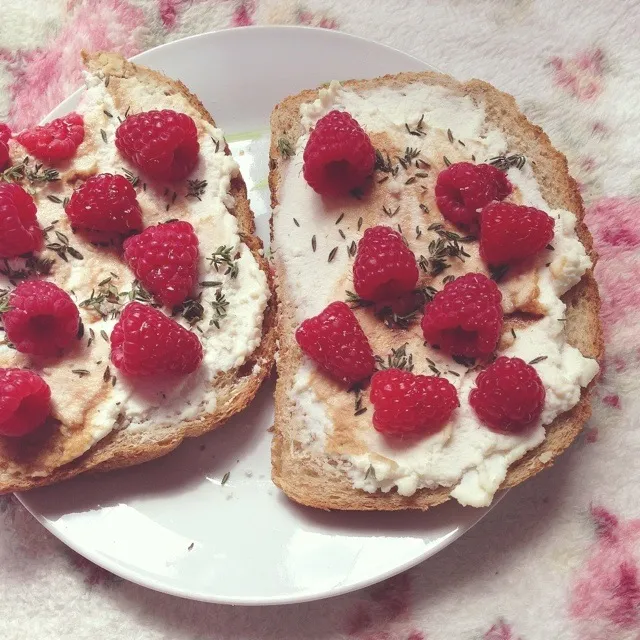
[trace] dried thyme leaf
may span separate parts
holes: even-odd
[[[286,158],[290,157],[294,155],[294,151],[293,147],[291,143],[288,139],[284,137],[280,137],[277,144],[278,150],[282,157]]]
[[[185,197],[192,197],[197,199],[201,202],[201,197],[204,193],[208,184],[206,180],[192,180],[187,180],[188,187],[188,191]]]
[[[517,155],[505,156],[498,156],[491,159],[487,162],[502,171],[507,171],[510,167],[515,167],[521,170],[527,161],[524,155],[515,154]],[[475,158],[473,155],[472,158],[475,162]]]
[[[496,267],[490,267],[490,274],[491,278],[496,282],[500,282],[505,276],[508,272],[509,268],[508,265],[504,265]]]
[[[373,306],[375,303],[372,301],[366,300],[360,297],[355,293],[351,291],[347,290],[345,292],[347,297],[346,301],[352,309],[357,308]]]
[[[406,352],[407,343],[406,343],[397,349],[392,348],[391,353],[387,355],[386,361],[382,358],[378,356],[375,357],[377,363],[381,370],[395,368],[411,372],[414,367],[412,354]]]

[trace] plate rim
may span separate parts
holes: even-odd
[[[480,516],[470,525],[458,525],[456,529],[413,558],[391,569],[355,583],[344,585],[320,592],[301,593],[297,595],[224,597],[190,591],[162,583],[155,578],[132,572],[120,563],[113,561],[104,553],[78,543],[68,535],[64,527],[55,526],[54,522],[39,513],[30,503],[29,492],[14,492],[15,497],[38,523],[70,549],[105,570],[137,585],[162,593],[188,600],[234,606],[275,606],[324,600],[360,590],[388,579],[414,567],[443,550],[480,522],[503,498],[507,491],[497,493],[489,507],[473,510]],[[252,26],[217,29],[184,37],[170,42],[165,42],[128,58],[133,62],[145,63],[145,58],[177,45],[184,46],[185,42],[200,40],[229,33],[229,37],[241,32],[261,32],[306,31],[320,33],[331,38],[362,42],[407,57],[427,69],[443,73],[443,71],[398,48],[361,36],[348,33],[343,31],[303,25],[250,25]],[[85,88],[81,86],[67,96],[40,121],[44,123],[56,117],[62,106],[81,95]]]

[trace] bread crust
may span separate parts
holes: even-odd
[[[276,287],[278,298],[278,336],[280,347],[276,393],[276,414],[272,447],[272,476],[274,483],[296,502],[321,509],[354,510],[426,510],[450,499],[450,488],[422,489],[407,498],[395,492],[371,494],[355,489],[347,476],[330,464],[319,466],[310,455],[296,446],[289,429],[294,411],[288,392],[301,361],[300,351],[293,339],[295,324],[286,287],[277,278],[284,273],[284,266],[275,254]],[[346,81],[343,86],[359,91],[380,87],[399,88],[415,82],[443,86],[460,95],[470,96],[475,102],[484,102],[487,121],[501,129],[506,136],[512,152],[524,154],[532,166],[542,194],[551,207],[572,211],[577,217],[576,232],[595,265],[597,259],[591,235],[584,222],[584,208],[577,184],[569,174],[566,157],[554,148],[544,130],[530,122],[520,111],[513,97],[480,80],[472,80],[462,83],[449,76],[433,72],[419,72],[384,76],[376,79]],[[590,399],[595,379],[582,391],[579,403],[569,411],[557,417],[546,429],[547,434],[543,443],[510,466],[501,489],[513,487],[552,465],[556,459],[576,438],[591,415]],[[567,307],[565,323],[568,341],[586,356],[600,360],[604,349],[602,330],[599,318],[600,298],[593,272],[589,270],[578,284],[562,297]],[[296,141],[301,134],[300,106],[317,98],[318,90],[307,90],[285,99],[274,108],[271,118],[270,176],[271,202],[274,214],[279,203],[278,195],[283,159],[278,150],[278,140],[283,136]]]
[[[108,471],[140,464],[166,455],[180,445],[184,439],[196,437],[220,427],[231,417],[245,408],[253,399],[264,380],[271,373],[276,346],[276,329],[275,289],[268,260],[263,256],[263,243],[255,234],[255,223],[244,180],[239,176],[232,180],[230,194],[235,198],[235,208],[232,212],[237,218],[241,237],[266,275],[271,294],[263,319],[261,343],[240,367],[219,375],[212,383],[219,398],[214,412],[171,426],[131,433],[126,430],[112,432],[82,456],[43,477],[31,477],[28,457],[21,463],[0,458],[0,493],[22,491],[58,482],[88,471]],[[104,52],[82,53],[83,61],[91,72],[124,78],[135,77],[142,82],[163,86],[167,94],[181,93],[206,121],[215,126],[215,122],[197,97],[190,92],[185,85],[160,73],[128,61],[118,54]],[[230,156],[228,145],[224,151]]]

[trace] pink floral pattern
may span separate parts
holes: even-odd
[[[511,627],[504,620],[500,620],[490,628],[483,636],[483,640],[523,640],[523,639],[514,635]]]
[[[18,130],[36,123],[63,99],[82,84],[80,53],[83,48],[91,50],[118,50],[128,57],[139,51],[140,32],[144,23],[144,13],[132,4],[123,0],[102,0],[98,3],[73,3],[70,20],[48,47],[20,53],[16,61],[16,71],[10,87],[13,97],[9,120],[13,128]]]
[[[5,516],[11,519],[15,513],[17,506],[16,502],[13,496],[9,495],[0,495],[0,516]]]
[[[568,59],[563,59],[556,56],[552,57],[549,64],[553,70],[555,84],[567,91],[580,101],[592,101],[601,93],[604,71],[604,52],[599,48],[594,48],[580,53]]]
[[[640,197],[602,197],[589,205],[586,215],[586,221],[594,237],[598,253],[605,257],[614,257],[621,252],[634,251],[640,248],[640,226],[637,222],[640,218]]]
[[[587,208],[586,221],[593,234],[596,248],[600,256],[595,272],[599,283],[602,302],[602,316],[606,335],[611,341],[610,355],[616,354],[618,330],[621,326],[626,327],[640,310],[640,289],[637,285],[640,274],[640,233],[638,223],[640,216],[640,198],[635,197],[604,197],[595,201]],[[640,346],[627,343],[621,346],[634,363],[640,357]],[[610,406],[619,406],[621,400],[608,396],[603,401]]]
[[[256,4],[254,0],[245,0],[235,9],[233,17],[233,26],[238,27],[254,25],[253,18],[256,8]]]
[[[104,586],[109,587],[122,582],[121,578],[96,565],[82,556],[70,550],[66,550],[72,566],[80,572],[86,585],[90,587]]]
[[[369,598],[364,602],[359,603],[349,615],[346,622],[345,628],[348,638],[356,640],[427,640],[426,636],[411,623],[412,594],[410,573],[406,573],[389,580],[371,589],[368,594]]]
[[[603,507],[597,506],[591,512],[595,523],[597,540],[589,551],[587,562],[578,572],[573,586],[570,604],[570,614],[576,621],[581,634],[581,640],[603,640],[607,638],[623,637],[619,633],[623,631],[634,631],[640,634],[640,589],[638,555],[640,548],[640,520],[623,521]],[[639,635],[628,635],[630,639]]]

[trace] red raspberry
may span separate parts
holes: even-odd
[[[352,310],[343,302],[334,302],[328,306],[318,315],[303,321],[296,331],[295,337],[303,352],[315,361],[331,375],[350,385],[368,378],[374,372],[375,362],[372,350],[368,341]]]
[[[461,162],[452,165],[440,172],[437,178],[435,189],[436,201],[439,209],[446,219],[459,226],[472,227],[476,224],[479,211],[491,201],[504,198],[511,192],[512,188],[505,174],[490,165],[476,165],[466,162]]]
[[[9,165],[10,161],[10,155],[9,150],[8,143],[12,135],[9,127],[5,123],[0,123],[0,171],[2,171]]]
[[[0,141],[6,144],[8,143],[12,136],[12,133],[10,127],[4,123],[0,123]]]
[[[194,120],[187,115],[170,110],[155,111],[155,110],[128,116],[117,129],[115,143],[120,152],[134,164],[149,175],[162,180],[179,180],[185,178],[197,164],[199,150],[198,133]]]
[[[496,200],[502,200],[511,194],[513,188],[507,177],[506,173],[502,171],[490,164],[480,164],[474,165],[478,171],[482,174],[487,181],[493,183],[496,189]]]
[[[358,249],[353,268],[354,286],[356,293],[362,298],[369,300],[378,300],[391,297],[396,297],[409,292],[413,290],[419,277],[418,269],[414,255],[404,242],[402,237],[399,233],[387,226],[376,226],[366,230],[363,237],[358,244]]]
[[[43,242],[43,234],[36,217],[36,206],[32,197],[21,187],[14,183],[0,183],[0,258],[12,258],[39,250]]]
[[[370,399],[374,406],[373,425],[379,432],[392,436],[407,436],[433,434],[444,426],[459,403],[455,387],[442,377],[419,375],[397,369],[389,369],[375,373],[371,381]]]
[[[4,326],[8,338],[20,352],[40,356],[57,356],[74,341],[78,333],[79,321],[79,313],[75,304],[67,293],[51,282],[43,281],[27,281],[19,284],[10,295],[9,300],[10,310],[4,314]]]
[[[475,388],[469,393],[469,402],[482,422],[494,430],[510,433],[519,433],[527,426],[539,419],[544,405],[545,397],[545,388],[535,369],[519,358],[510,358],[502,356],[477,376]]]
[[[140,282],[164,305],[171,307],[181,304],[189,295],[197,281],[199,249],[198,240],[191,223],[179,221],[149,227],[140,234],[127,239],[124,244],[124,257]]]
[[[166,374],[190,374],[199,367],[203,357],[202,345],[196,335],[159,311],[148,305],[132,302],[125,307],[111,335],[111,362],[125,374],[132,376],[146,376]]]
[[[319,120],[310,135],[303,156],[304,163],[303,174],[308,184],[319,194],[330,196],[342,195],[362,185],[366,178],[372,174],[375,163],[375,151],[369,137],[356,121],[348,113],[333,110]]]
[[[49,415],[51,394],[49,386],[42,378],[32,371],[21,369],[6,369],[0,368],[0,435],[14,437],[22,436],[31,432],[43,424]]]
[[[480,273],[468,273],[450,282],[426,305],[422,325],[425,340],[432,345],[436,345],[449,354],[471,358],[488,356],[495,349],[501,334],[503,319],[501,304],[501,294],[495,282]]]
[[[10,161],[10,155],[8,147],[6,143],[0,140],[0,171],[4,171],[5,168],[9,165]]]
[[[137,200],[134,188],[124,176],[108,174],[100,174],[89,178],[78,188],[74,191],[66,208],[66,213],[73,227],[93,231],[121,234],[125,234],[142,229],[142,215],[140,206]]]
[[[84,125],[82,116],[76,113],[72,113],[41,126],[37,126],[32,129],[26,130],[16,136],[17,141],[26,148],[29,154],[43,161],[50,162],[66,159],[72,157],[84,139]]]
[[[498,265],[515,263],[534,255],[546,247],[554,237],[554,219],[544,212],[536,208],[496,202],[488,205],[483,209],[480,218],[480,253],[484,261],[491,265]]]

